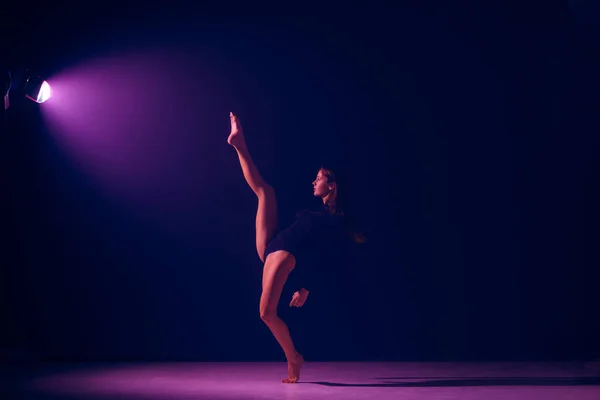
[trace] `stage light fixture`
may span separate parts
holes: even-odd
[[[14,73],[8,72],[7,80],[4,93],[4,109],[7,110],[10,104],[9,98],[9,94],[13,97],[14,95],[23,96],[37,103],[42,103],[48,100],[52,95],[52,90],[48,82],[27,70],[21,70]]]
[[[52,94],[52,90],[48,82],[40,77],[32,75],[26,75],[25,80],[24,91],[27,98],[34,101],[38,103],[42,103],[46,101],[50,98]]]

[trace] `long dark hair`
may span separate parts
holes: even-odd
[[[343,215],[346,226],[346,231],[349,237],[356,243],[364,243],[366,239],[365,235],[356,228],[356,221],[352,219],[352,213],[348,215],[348,205],[345,201],[349,199],[344,194],[344,187],[343,182],[340,189],[340,185],[333,170],[323,166],[319,169],[327,179],[327,184],[335,183],[334,188],[329,198],[326,199],[326,204],[328,212],[332,214],[336,213]]]

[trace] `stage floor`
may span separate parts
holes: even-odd
[[[390,363],[368,362],[346,363],[306,362],[298,384],[282,384],[281,379],[286,377],[286,365],[282,363],[193,363],[63,364],[44,365],[27,369],[4,369],[1,376],[2,390],[0,398],[8,400],[31,399],[107,399],[190,400],[211,399],[215,400],[278,399],[289,400],[384,399],[475,399],[480,400],[509,399],[548,400],[559,399],[600,400],[600,369],[597,365],[572,363]]]

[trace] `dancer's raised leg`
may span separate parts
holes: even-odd
[[[258,204],[256,218],[256,248],[260,259],[264,262],[264,253],[266,245],[273,235],[277,227],[277,203],[275,193],[272,187],[264,181],[252,159],[249,153],[241,125],[237,117],[232,113],[230,113],[231,127],[231,132],[227,141],[231,145],[236,149],[242,170],[247,183],[257,196],[258,200]]]
[[[268,263],[264,258],[264,253],[266,245],[273,235],[277,227],[277,204],[274,189],[265,182],[251,158],[246,144],[241,125],[234,114],[230,112],[231,126],[231,132],[228,138],[228,143],[236,149],[245,179],[258,198],[258,205],[256,217],[256,246],[260,259],[265,263],[263,273],[263,289],[260,301],[260,316],[269,328],[284,351],[288,364],[288,378],[282,381],[286,383],[294,383],[298,381],[303,360],[302,356],[296,351],[287,326],[277,315],[277,307],[283,287],[289,274],[295,265],[295,258],[289,253],[282,250],[269,255]]]

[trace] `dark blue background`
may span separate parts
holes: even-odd
[[[256,16],[234,7],[221,13],[192,4],[162,5],[113,9],[58,3],[10,13],[2,46],[5,63],[28,65],[48,76],[79,60],[147,44],[201,46],[221,61],[237,95],[220,99],[213,118],[227,136],[227,112],[234,109],[252,132],[247,141],[260,169],[278,191],[282,220],[289,222],[297,209],[313,205],[310,184],[321,163],[340,165],[351,181],[352,203],[370,241],[341,255],[333,265],[321,265],[328,292],[313,294],[304,309],[290,310],[286,307],[294,287],[286,288],[281,311],[307,360],[536,359],[586,358],[599,353],[597,224],[598,220],[598,96],[597,27],[563,2],[550,2],[542,7],[478,5],[473,2],[401,3],[394,9],[380,10],[339,8],[302,17],[272,10],[273,17]],[[34,103],[14,100],[2,141],[2,241],[0,346],[5,353],[32,354],[47,360],[268,360],[284,357],[257,312],[262,268],[253,246],[255,199],[243,180],[234,152],[221,140],[210,151],[214,170],[190,170],[190,179],[201,177],[208,200],[189,214],[190,224],[175,225],[178,235],[169,235],[103,196],[53,142]]]

